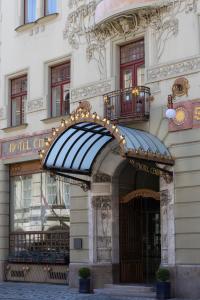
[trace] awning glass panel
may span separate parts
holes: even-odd
[[[44,160],[43,167],[47,169],[54,170],[61,172],[67,172],[88,174],[91,173],[92,166],[97,156],[104,147],[116,137],[113,131],[109,130],[104,126],[94,122],[81,122],[75,124],[68,128],[57,137],[52,144],[49,149]],[[172,158],[167,148],[158,138],[147,132],[123,126],[117,126],[119,134],[123,136],[125,143],[120,145],[123,149],[123,155],[129,157],[133,157],[151,160],[151,156],[153,161],[161,162],[165,163],[165,157],[166,159],[166,163],[172,164]],[[154,157],[148,154],[154,154]],[[143,155],[140,157],[140,152]]]

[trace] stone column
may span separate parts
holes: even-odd
[[[4,281],[4,271],[5,261],[7,260],[9,251],[9,167],[4,165],[0,162],[0,281]]]
[[[93,273],[93,283],[94,287],[103,287],[105,283],[112,283],[112,210],[111,187],[111,177],[108,175],[103,173],[99,173],[93,177],[91,196],[92,196],[93,222],[93,267],[92,265]]]

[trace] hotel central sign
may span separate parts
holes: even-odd
[[[22,137],[17,139],[6,141],[1,141],[1,158],[3,159],[7,159],[18,156],[24,155],[28,155],[32,154],[37,153],[38,150],[44,147],[44,140],[47,136],[48,138],[49,133],[44,133],[39,135]]]

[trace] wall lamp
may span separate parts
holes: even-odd
[[[173,103],[174,97],[172,95],[168,95],[168,104],[167,106],[168,108],[165,113],[166,117],[166,118],[170,119],[174,119],[176,115],[176,111],[173,107]]]

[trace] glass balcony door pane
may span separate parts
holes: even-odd
[[[121,80],[122,78],[121,86],[122,90],[123,90],[121,98],[121,112],[122,114],[126,114],[130,112],[132,112],[132,96],[131,89],[133,85],[133,70],[132,65],[131,67],[123,68],[121,72]]]

